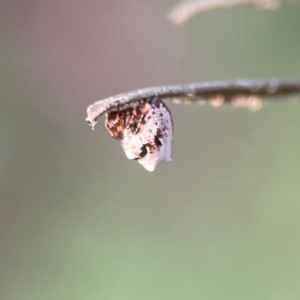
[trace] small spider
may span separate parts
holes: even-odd
[[[151,172],[155,170],[155,168],[159,161],[171,161],[171,156],[173,125],[171,114],[164,102],[159,97],[153,97],[149,99],[145,99],[135,102],[129,104],[124,107],[118,106],[117,109],[107,112],[106,115],[105,126],[113,138],[120,140],[124,151],[128,159],[135,159],[147,170]]]

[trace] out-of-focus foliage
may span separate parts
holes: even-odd
[[[113,299],[181,299],[240,300],[279,299],[291,300],[300,298],[300,238],[300,136],[300,104],[283,103],[268,105],[256,114],[242,109],[219,109],[197,106],[171,106],[175,123],[173,162],[159,165],[154,173],[146,172],[138,163],[127,160],[119,144],[100,125],[93,133],[84,121],[86,106],[100,98],[143,87],[188,82],[245,78],[298,77],[300,68],[300,6],[284,6],[278,11],[260,11],[244,8],[204,13],[181,27],[171,25],[165,16],[177,0],[160,1],[38,0],[0,0],[0,32],[1,36],[0,65],[1,86],[0,119],[0,300]]]

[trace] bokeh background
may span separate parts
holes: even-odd
[[[199,81],[278,77],[283,78],[300,77],[300,6],[284,6],[275,12],[243,8],[211,11],[199,15],[180,27],[170,24],[166,16],[177,0],[154,1],[138,0],[119,1],[103,0],[0,0],[0,85],[0,148],[0,300],[102,299],[107,300],[163,299],[252,300],[292,300],[300,298],[300,102],[282,102],[265,106],[261,111],[254,113],[247,110],[170,104],[175,124],[172,162],[160,164],[154,173],[147,172],[138,163],[127,160],[118,142],[111,139],[101,120],[93,132],[85,122],[86,107],[98,99],[142,87]]]

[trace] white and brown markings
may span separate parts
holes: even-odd
[[[171,161],[171,153],[173,128],[173,124],[171,114],[164,102],[159,97],[153,97],[151,98],[138,101],[112,111],[107,112],[106,115],[105,126],[113,138],[120,140],[124,151],[128,159],[134,159],[144,166],[147,171],[154,171],[159,161]]]

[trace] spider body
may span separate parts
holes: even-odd
[[[173,124],[171,114],[169,110],[161,99],[157,97],[153,97],[149,99],[144,99],[116,109],[108,112],[106,114],[105,126],[113,138],[120,140],[123,149],[128,159],[135,159],[149,171],[153,171],[159,161],[171,161],[171,153],[173,128]]]

